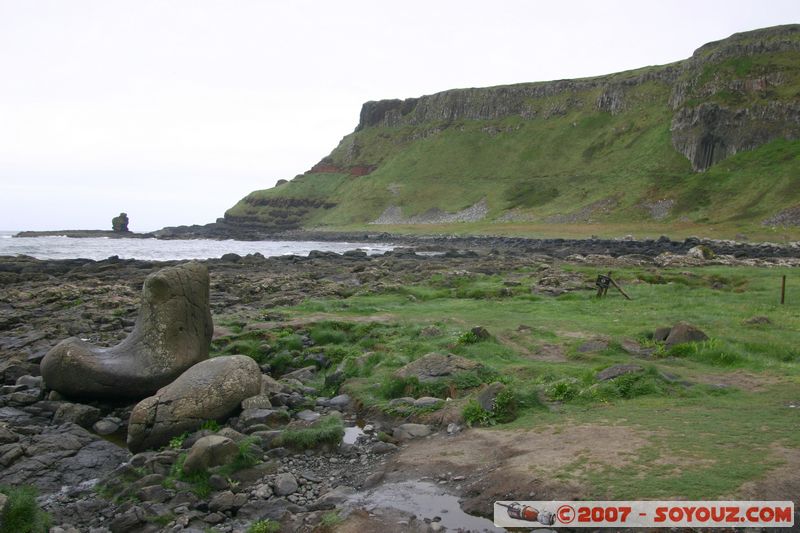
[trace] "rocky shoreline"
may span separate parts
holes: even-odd
[[[541,239],[522,237],[484,236],[420,235],[397,234],[384,232],[345,232],[296,230],[277,233],[267,232],[257,227],[242,227],[219,222],[205,225],[169,227],[149,233],[118,232],[98,230],[30,231],[18,233],[15,237],[65,236],[73,238],[107,237],[112,238],[153,238],[165,240],[182,239],[238,240],[247,241],[269,240],[276,241],[366,242],[390,243],[423,251],[469,250],[477,251],[502,250],[524,253],[539,253],[561,258],[576,254],[596,254],[616,257],[633,254],[654,257],[664,253],[685,254],[695,246],[706,246],[718,255],[729,255],[742,258],[800,257],[800,241],[783,244],[767,242],[742,242],[730,240],[719,240],[690,237],[678,242],[665,236],[656,239],[637,239],[630,237],[616,239],[600,238],[578,239],[552,238]]]
[[[272,380],[273,369],[263,367],[262,392],[271,407],[246,409],[220,426],[192,432],[160,449],[133,454],[120,445],[133,407],[133,402],[77,401],[43,389],[39,362],[60,340],[73,335],[101,347],[114,345],[133,332],[142,284],[148,275],[179,263],[113,259],[95,261],[83,259],[42,261],[27,257],[0,257],[0,429],[0,485],[34,485],[40,492],[40,504],[52,517],[57,531],[201,531],[212,527],[221,532],[245,531],[255,520],[281,521],[284,531],[313,531],[338,518],[334,510],[359,513],[355,501],[387,476],[399,476],[393,456],[417,438],[442,439],[442,446],[460,430],[457,424],[404,417],[390,419],[362,408],[344,392],[334,397],[306,383],[314,370],[298,358]],[[561,262],[595,265],[603,268],[717,265],[800,266],[800,248],[717,243],[707,255],[696,241],[580,241],[576,249],[570,241],[478,238],[431,240],[415,238],[420,248],[401,248],[374,257],[358,251],[341,254],[314,251],[307,257],[227,256],[202,262],[210,272],[210,309],[215,322],[214,343],[232,334],[224,324],[234,319],[244,332],[268,328],[296,329],[305,347],[314,343],[297,324],[270,310],[277,306],[297,304],[310,297],[346,297],[362,291],[373,292],[422,281],[444,271],[469,271],[492,274],[528,267],[553,269],[548,283],[536,289],[552,294],[568,289],[573,281],[556,269]],[[255,460],[234,471],[212,474],[204,491],[177,473],[181,458],[206,436],[218,435],[243,446],[238,453]],[[288,428],[307,428],[321,420],[340,420],[352,440],[303,450],[281,445],[280,434]],[[424,521],[402,513],[362,518],[373,527],[398,527],[412,531],[438,531],[443,527],[438,521]],[[451,488],[457,496],[461,486],[480,485],[479,472],[442,472],[435,481]]]

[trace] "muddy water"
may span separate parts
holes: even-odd
[[[381,508],[391,508],[406,512],[412,513],[420,520],[428,519],[434,521],[438,517],[441,524],[449,530],[471,532],[503,532],[505,529],[495,527],[491,520],[467,514],[461,510],[457,497],[445,491],[443,487],[427,481],[403,481],[401,482],[387,483],[370,490],[354,494],[349,501],[353,505],[364,508],[368,511]]]

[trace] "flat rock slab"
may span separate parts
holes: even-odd
[[[320,413],[306,409],[299,412],[295,415],[297,419],[308,422],[313,422],[317,420],[321,417]]]
[[[41,433],[23,437],[18,443],[22,448],[23,454],[5,468],[0,469],[0,484],[13,486],[32,485],[43,492],[55,492],[66,486],[74,486],[90,480],[100,478],[112,471],[130,458],[130,453],[125,449],[97,437],[76,424],[69,423],[56,427],[45,427]]]
[[[609,344],[608,340],[598,339],[594,339],[583,343],[576,349],[580,353],[591,353],[600,352],[608,348]]]
[[[634,356],[647,358],[654,354],[655,349],[651,348],[646,348],[642,346],[638,341],[631,339],[623,339],[620,343],[622,349],[627,353]]]
[[[482,367],[481,363],[453,354],[429,353],[410,363],[404,366],[395,372],[395,376],[402,378],[415,377],[421,382],[431,381],[442,378],[448,377],[462,372],[473,371]]]
[[[393,437],[399,441],[410,440],[416,438],[429,436],[431,433],[431,428],[428,426],[423,424],[409,423],[405,423],[395,428],[393,432]]]
[[[435,407],[445,402],[442,399],[434,397],[421,397],[413,401],[414,407],[421,408],[426,408]]]
[[[597,373],[596,378],[599,381],[607,381],[627,374],[644,371],[643,367],[633,364],[623,364],[621,365],[615,365],[605,369]]]
[[[285,424],[288,420],[288,416],[285,411],[270,409],[246,409],[240,414],[239,419],[240,424],[244,429],[261,423],[270,427],[274,427]]]

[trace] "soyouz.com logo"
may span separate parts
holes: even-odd
[[[499,501],[494,503],[494,524],[499,527],[569,526],[574,528],[585,527],[599,528],[606,527],[772,527],[792,527],[794,523],[794,504],[790,501]]]

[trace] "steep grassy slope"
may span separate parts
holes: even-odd
[[[729,233],[764,228],[764,220],[800,204],[800,25],[753,31],[703,46],[688,61],[595,78],[449,91],[415,99],[365,103],[358,127],[312,170],[272,189],[253,192],[226,213],[228,223],[275,228],[355,228],[377,221],[390,224],[472,221],[476,230],[502,233],[504,227],[584,225],[634,227],[645,224],[666,232],[680,225],[716,227]],[[461,217],[451,214],[473,207]]]

